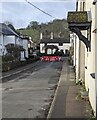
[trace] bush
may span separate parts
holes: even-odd
[[[14,56],[10,55],[4,55],[6,56],[2,56],[2,60],[3,62],[7,62],[15,60]]]
[[[73,60],[74,52],[74,48],[72,47],[70,47],[69,54],[69,58],[70,64],[73,64]]]
[[[12,69],[22,66],[27,64],[32,63],[40,59],[40,57],[38,56],[34,58],[30,58],[26,61],[20,61],[13,58],[15,57],[11,56],[3,56],[2,67],[2,71],[5,72]]]
[[[19,61],[17,60],[15,61],[3,62],[2,65],[2,70],[3,72],[16,68],[20,66],[22,66],[26,64],[26,61]]]
[[[19,58],[20,54],[20,52],[25,50],[22,46],[13,44],[8,44],[4,47],[6,47],[8,53],[12,55],[16,58]]]

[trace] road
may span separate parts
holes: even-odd
[[[34,67],[31,67],[30,65],[29,69],[28,69],[24,71],[19,74],[15,75],[15,77],[11,76],[13,77],[8,81],[3,83],[2,86],[2,117],[5,118],[39,118],[46,117],[48,109],[49,109],[51,103],[55,90],[55,88],[58,82],[62,65],[63,64],[62,61],[58,62],[44,62],[40,61],[36,63]]]

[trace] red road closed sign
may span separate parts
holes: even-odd
[[[41,61],[60,61],[61,59],[61,57],[59,56],[42,56],[41,59]]]

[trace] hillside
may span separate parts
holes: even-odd
[[[59,36],[66,39],[69,39],[69,31],[67,21],[64,19],[60,20],[56,19],[58,20],[53,20],[52,22],[44,23],[39,24],[39,23],[35,21],[31,21],[27,27],[26,28],[18,29],[17,31],[23,34],[23,35],[27,35],[31,36],[33,41],[37,43],[39,42],[40,33],[42,32],[45,37],[51,36],[50,35],[50,33],[53,32],[54,33],[54,37],[58,37]]]
[[[19,32],[24,35],[26,35],[31,36],[31,37],[34,43],[35,41],[36,43],[39,42],[39,35],[40,37],[39,32],[38,30],[30,29],[19,29],[21,30],[16,30]]]

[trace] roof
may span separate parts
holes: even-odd
[[[20,39],[25,39],[29,40],[29,36],[24,35],[20,36],[22,38]]]
[[[20,36],[15,32],[9,27],[5,24],[4,23],[0,23],[0,33],[7,35],[11,35]]]
[[[55,49],[53,48],[58,49],[58,46],[54,45],[49,45],[45,46],[46,49],[50,48],[51,49]]]
[[[48,38],[43,38],[40,43],[70,43],[70,39],[60,38],[56,38],[52,39]]]

